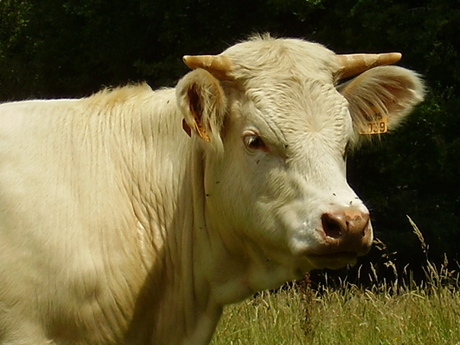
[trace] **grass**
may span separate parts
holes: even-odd
[[[460,279],[458,271],[447,270],[447,264],[437,268],[427,260],[425,267],[425,280],[418,283],[409,280],[410,274],[391,284],[379,283],[365,289],[346,282],[337,287],[324,286],[318,290],[313,290],[304,284],[296,285],[273,292],[264,292],[249,300],[233,305],[227,305],[211,345],[231,345],[235,344],[268,345],[292,344],[313,345],[361,345],[460,345]],[[415,224],[409,219],[423,248],[427,250],[423,236]]]

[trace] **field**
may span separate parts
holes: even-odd
[[[233,305],[227,306],[211,345],[234,345],[238,344],[265,345],[295,344],[312,345],[346,345],[350,344],[383,345],[460,345],[460,280],[458,271],[449,270],[443,266],[438,268],[426,261],[426,279],[416,284],[408,277],[404,277],[390,285],[380,283],[365,289],[346,283],[334,288],[325,286],[320,291],[312,289],[304,284],[289,286],[274,292],[264,292],[249,300]],[[413,223],[415,233],[424,247],[423,237]]]

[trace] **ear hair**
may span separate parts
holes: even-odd
[[[206,142],[208,142],[217,150],[223,149],[220,133],[222,128],[226,111],[226,105],[227,103],[225,94],[219,82],[215,77],[205,70],[201,69],[197,69],[190,72],[179,81],[176,88],[176,93],[179,107],[184,115],[184,129],[190,134],[188,131],[193,132]]]

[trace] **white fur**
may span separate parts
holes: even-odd
[[[364,212],[368,211],[346,182],[343,156],[346,144],[355,136],[348,104],[353,103],[362,81],[346,90],[346,99],[335,89],[333,75],[338,68],[334,54],[320,45],[297,40],[257,39],[230,47],[225,53],[234,65],[232,81],[218,81],[204,71],[191,72],[173,89],[153,91],[145,85],[103,91],[89,98],[74,100],[33,101],[3,104],[0,110],[0,344],[93,344],[208,344],[224,304],[238,301],[261,289],[273,288],[315,267],[329,265],[311,256],[323,241],[318,234],[322,213],[351,208]],[[198,84],[195,100],[205,109],[200,120],[211,136],[208,144],[195,134],[190,139],[180,126],[183,116],[192,125],[189,87]],[[248,133],[261,135],[268,150],[255,150],[245,147],[244,136]],[[399,102],[405,113],[417,102],[410,91],[397,96],[413,98]],[[347,262],[333,261],[333,267]]]

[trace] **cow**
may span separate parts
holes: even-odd
[[[219,55],[183,56],[184,63],[192,69],[174,87],[154,91],[145,83],[104,90],[82,99],[31,100],[1,104],[0,114],[0,343],[5,345],[132,344],[208,345],[225,304],[242,300],[260,290],[275,288],[315,268],[337,268],[352,264],[369,250],[374,237],[368,210],[346,181],[346,154],[362,142],[396,128],[423,97],[425,88],[418,73],[392,65],[401,57],[400,53],[339,55],[319,44],[299,39],[286,39],[258,36],[233,45]]]

